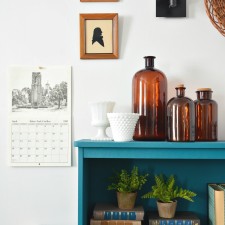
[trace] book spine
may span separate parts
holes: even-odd
[[[172,219],[168,220],[164,219],[160,220],[156,219],[154,220],[149,220],[149,225],[200,225],[200,220],[192,220],[188,219],[187,221],[187,219],[183,220],[170,220]]]
[[[209,225],[225,224],[224,206],[225,198],[224,190],[220,185],[216,184],[209,184],[208,187],[208,209],[209,221]]]
[[[215,222],[215,217],[214,208],[215,204],[214,191],[213,187],[210,185],[208,185],[208,211],[209,225],[213,225]]]
[[[218,186],[223,190],[224,194],[223,197],[224,195],[223,208],[223,220],[225,225],[225,185],[222,183],[218,184]]]
[[[143,223],[140,221],[134,221],[136,220],[132,221],[128,220],[127,221],[121,220],[97,220],[91,219],[90,221],[90,225],[140,225]]]
[[[144,216],[144,212],[127,212],[121,211],[123,212],[117,211],[94,211],[93,214],[94,219],[103,220],[143,220]]]

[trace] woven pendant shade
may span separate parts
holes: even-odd
[[[212,23],[220,33],[224,36],[225,36],[225,0],[203,0],[205,1],[205,5],[207,14],[209,17]]]

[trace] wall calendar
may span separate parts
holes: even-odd
[[[14,66],[9,69],[11,93],[10,99],[9,140],[9,160],[11,166],[71,166],[71,67],[67,66],[43,67],[22,67]]]

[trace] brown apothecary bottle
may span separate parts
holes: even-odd
[[[195,137],[196,141],[217,141],[218,137],[217,138],[218,130],[218,106],[216,102],[217,101],[212,100],[212,90],[209,88],[199,88],[201,89],[197,89],[196,94],[197,92],[197,100],[195,100]]]
[[[195,139],[195,108],[194,101],[187,97],[185,97],[185,89],[186,89],[183,84],[176,86],[176,97],[170,99],[168,103],[167,104],[167,125],[168,141],[179,142],[183,142],[194,141]]]
[[[145,56],[145,69],[140,70],[134,75],[132,83],[132,105],[134,113],[139,113],[140,117],[135,129],[133,139],[139,141],[158,141],[166,139],[166,114],[167,92],[167,79],[163,72],[154,68],[154,56]]]

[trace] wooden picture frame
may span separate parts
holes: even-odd
[[[80,0],[80,2],[116,2],[119,0]]]
[[[80,59],[118,59],[118,13],[102,13],[100,14],[80,14]]]

